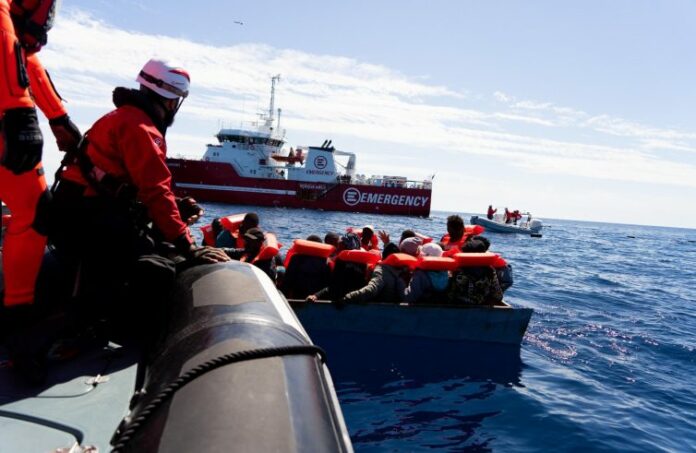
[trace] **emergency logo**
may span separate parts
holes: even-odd
[[[361,192],[357,189],[352,187],[345,190],[343,194],[343,202],[349,206],[354,206],[360,203],[367,203],[383,205],[403,206],[422,207],[428,206],[429,196],[419,196],[400,194]]]
[[[327,164],[327,159],[323,156],[316,156],[314,160],[314,166],[318,169],[322,170],[322,169],[326,168]]]
[[[354,188],[349,188],[344,191],[343,195],[343,199],[344,203],[350,206],[355,206],[360,202],[361,194],[359,190]]]

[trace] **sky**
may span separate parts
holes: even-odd
[[[167,136],[170,155],[201,156],[221,125],[237,127],[268,107],[271,75],[282,74],[275,97],[288,145],[317,145],[330,138],[338,149],[357,153],[357,173],[400,175],[419,180],[434,174],[432,210],[483,213],[489,204],[532,212],[537,217],[696,228],[696,132],[692,127],[696,119],[696,62],[693,44],[696,40],[696,2],[627,0],[568,2],[546,1],[323,1],[188,2],[117,0],[64,0],[41,57],[75,122],[84,130],[113,107],[110,98],[114,86],[137,87],[134,78],[147,60],[154,56],[176,60],[192,74],[191,92]],[[51,174],[62,157],[51,140],[47,140],[44,163]]]

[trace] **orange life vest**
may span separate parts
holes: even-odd
[[[426,257],[422,257],[418,262],[414,268],[429,271],[454,271],[457,267],[457,263],[455,259],[448,257],[439,257],[430,256]]]
[[[291,259],[294,255],[299,255],[312,256],[324,258],[328,258],[336,249],[333,245],[300,239],[296,239],[286,255],[284,265],[286,268],[289,266]]]
[[[497,254],[490,252],[485,252],[481,253],[456,253],[453,258],[456,262],[456,268],[465,267],[491,266],[500,258]]]
[[[277,237],[272,233],[265,233],[264,237],[264,241],[259,252],[256,257],[252,261],[252,263],[256,263],[258,261],[262,261],[274,258],[279,252],[280,248],[282,248],[282,244],[277,241]]]
[[[417,258],[411,255],[404,253],[392,253],[385,259],[379,263],[384,264],[394,267],[403,267],[414,268],[418,262]]]

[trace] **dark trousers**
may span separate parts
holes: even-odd
[[[54,218],[61,219],[52,226],[49,241],[55,248],[59,259],[75,269],[76,285],[75,300],[81,313],[89,318],[103,318],[118,329],[127,325],[128,332],[150,338],[162,327],[160,321],[166,318],[164,311],[174,285],[176,270],[174,262],[158,253],[158,245],[150,231],[142,222],[142,215],[132,203],[114,200],[105,196],[83,197],[83,186],[61,182],[54,196],[53,209]]]

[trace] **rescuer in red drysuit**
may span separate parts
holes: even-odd
[[[60,255],[67,262],[78,267],[77,303],[93,309],[108,310],[106,317],[138,311],[140,320],[161,317],[162,304],[166,302],[179,262],[174,260],[173,250],[192,264],[228,261],[228,257],[220,249],[194,246],[187,224],[188,218],[183,219],[171,186],[171,174],[166,164],[167,145],[164,136],[188,92],[190,80],[187,72],[179,67],[162,60],[152,59],[145,64],[136,79],[140,84],[140,89],[116,88],[112,94],[116,109],[100,118],[85,135],[78,150],[62,172],[54,196],[53,208],[63,219],[52,231],[51,240]]]
[[[3,268],[5,285],[4,306],[11,307],[32,304],[34,300],[34,290],[46,243],[48,207],[50,199],[41,162],[43,140],[35,108],[36,104],[48,119],[60,150],[65,151],[76,147],[81,138],[80,132],[70,119],[47,73],[39,61],[37,53],[47,42],[47,33],[52,26],[55,10],[55,0],[0,0],[0,44],[2,75],[0,82],[0,109],[2,136],[0,143],[0,197],[7,205],[11,213],[11,219],[7,228],[3,251]]]

